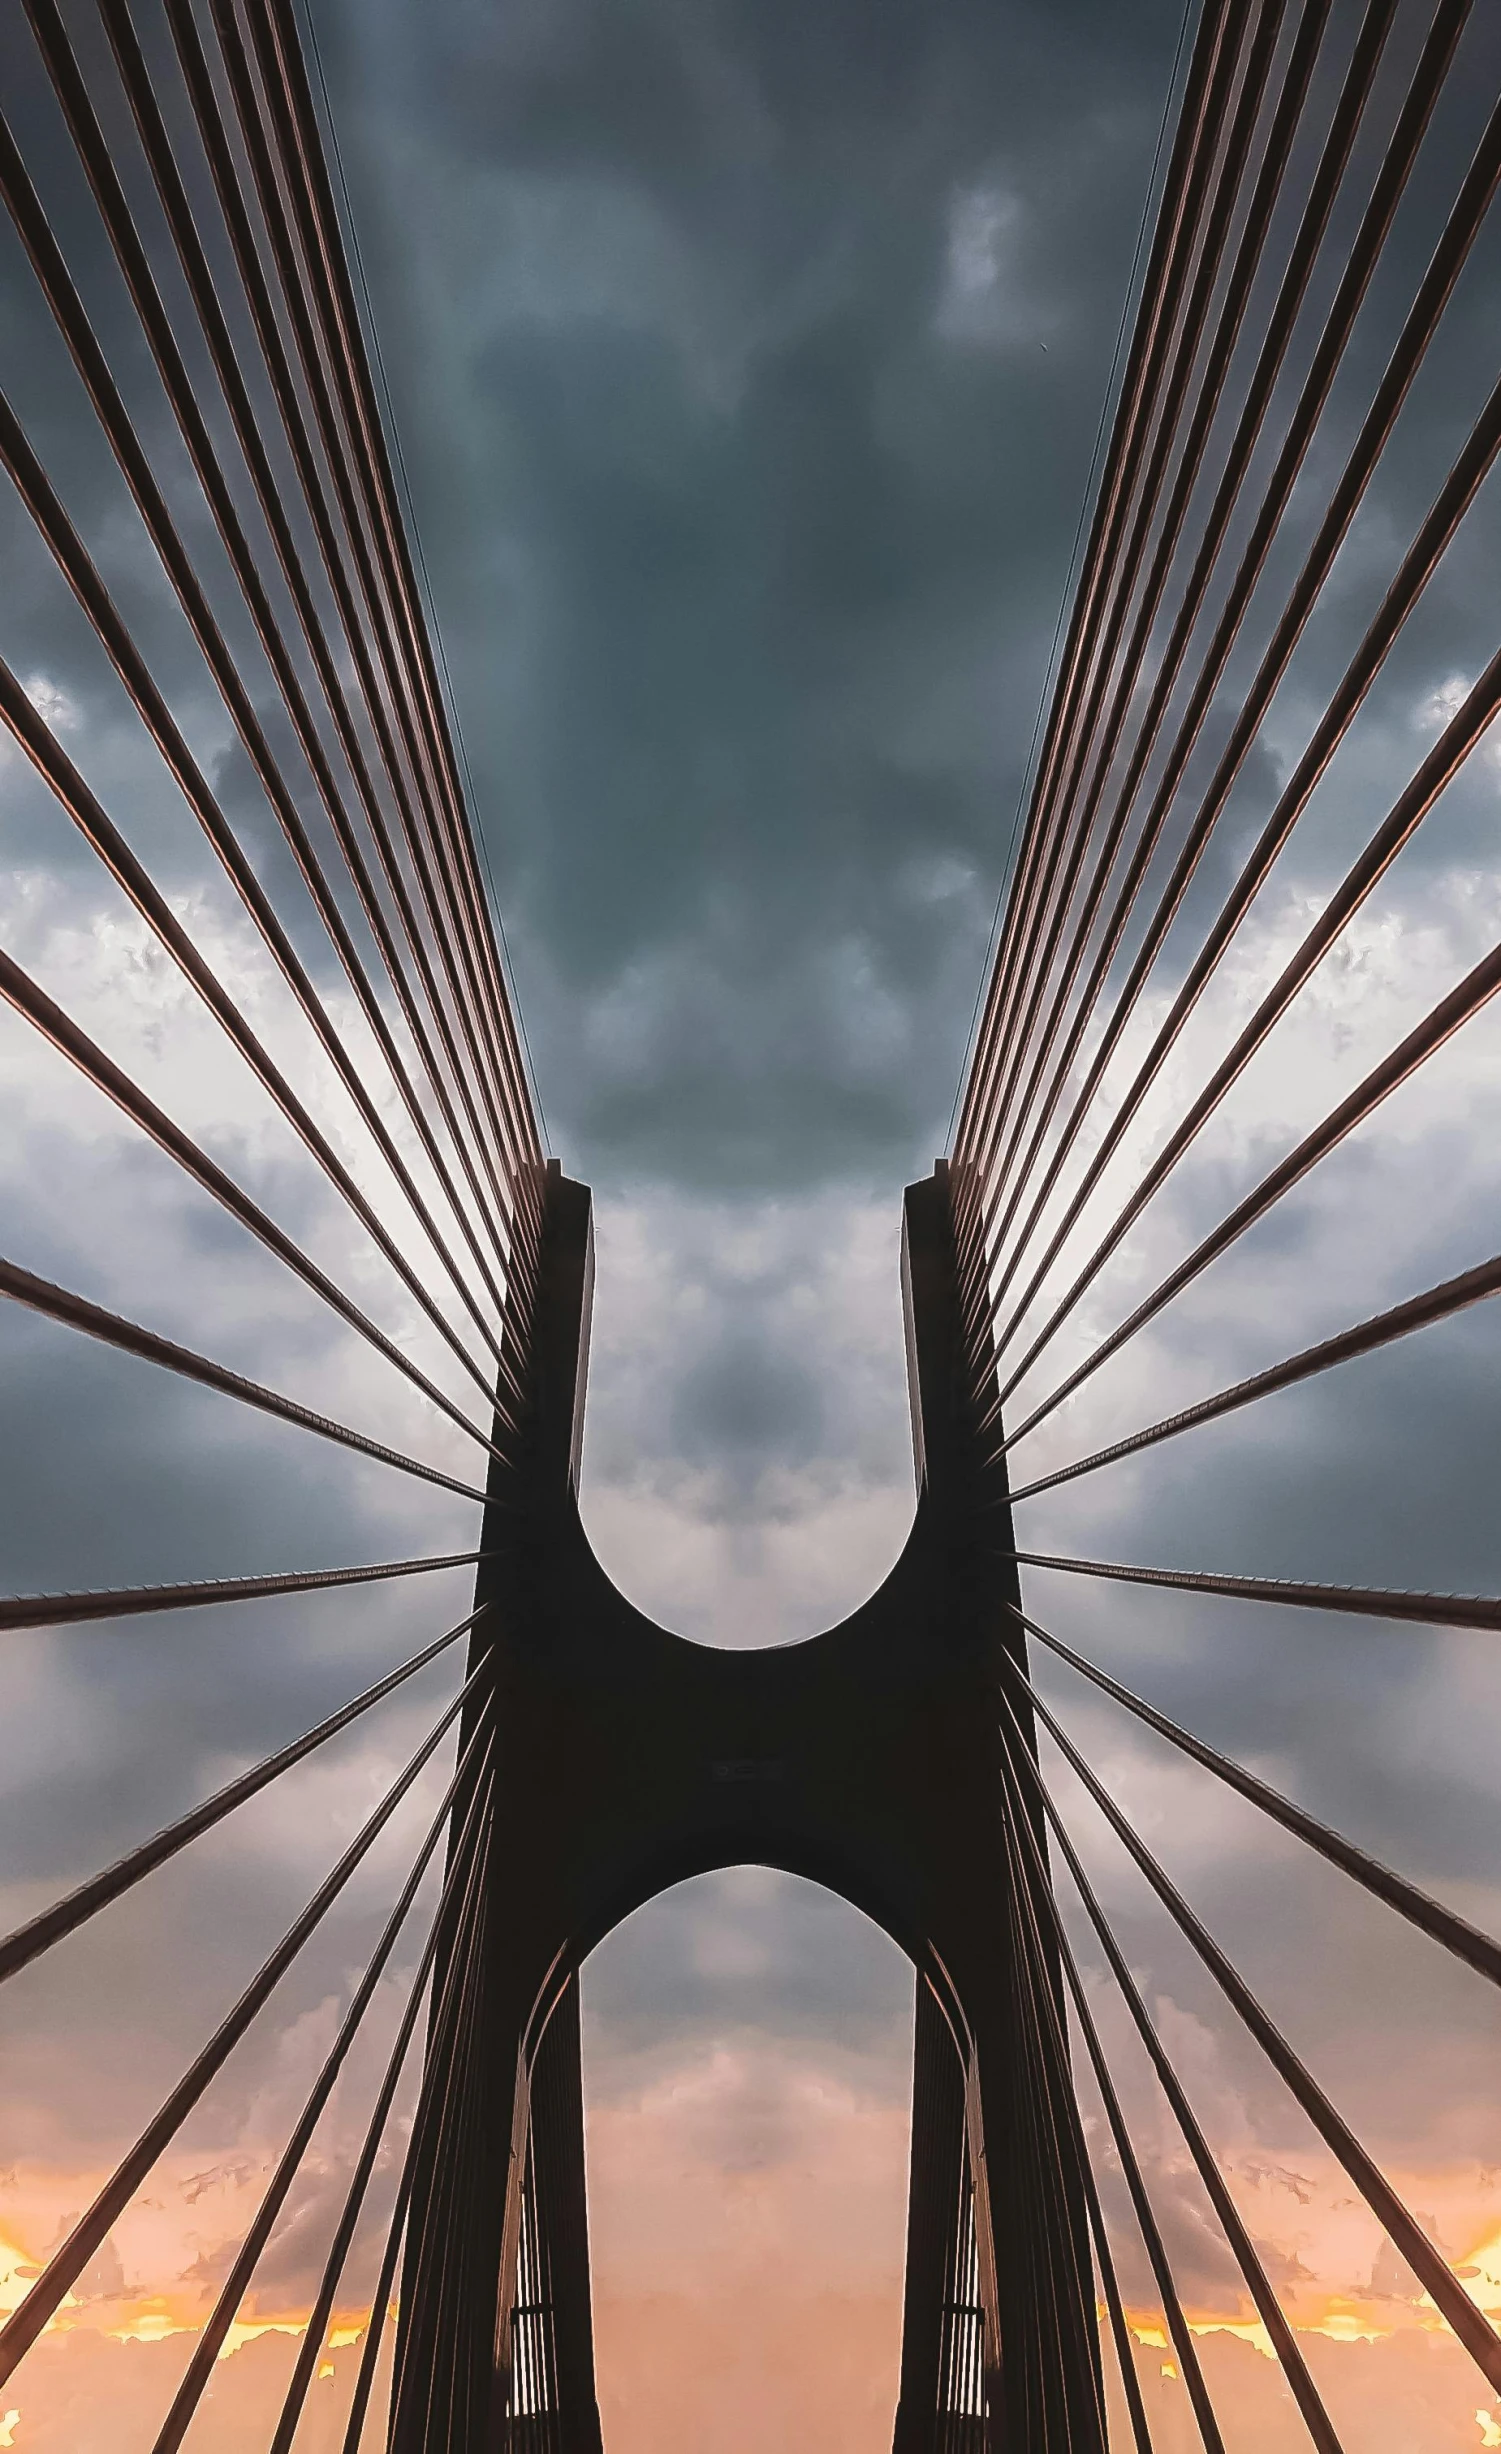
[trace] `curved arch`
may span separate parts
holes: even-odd
[[[682,1300],[723,1310],[722,1264],[698,1219],[684,1242],[671,1213],[641,1212],[613,1198],[596,1206],[597,1274],[593,1297],[593,1351],[608,1355],[608,1393],[593,1368],[580,1479],[580,1510],[587,1537],[611,1582],[649,1619],[713,1646],[757,1648],[807,1640],[847,1616],[885,1579],[909,1538],[917,1500],[910,1468],[895,1215],[874,1231],[868,1206],[852,1222],[799,1213],[763,1230],[770,1243],[744,1281],[734,1269],[729,1320],[683,1344]],[[674,1479],[619,1471],[623,1458],[653,1468],[662,1461],[661,1425],[671,1416],[673,1463],[729,1495],[733,1525]],[[818,1339],[820,1371],[790,1325],[808,1302],[831,1314]],[[744,1501],[761,1520],[751,1554],[729,1538],[738,1528]],[[803,1483],[811,1447],[835,1473]],[[763,1505],[770,1473],[777,1493],[769,1515]],[[853,1300],[861,1319],[856,1337],[847,1310]],[[791,1475],[790,1505],[783,1509],[783,1477]]]
[[[435,2442],[480,2446],[509,2395],[509,2318],[527,2223],[545,2226],[547,2192],[562,2211],[554,2264],[570,2271],[575,2341],[588,2334],[581,2142],[549,2180],[535,2177],[532,2098],[550,2107],[541,2130],[555,2142],[578,2095],[575,1975],[588,1950],[624,1917],[675,1882],[734,1863],[764,1863],[818,1883],[874,1920],[917,1966],[921,2009],[915,2103],[931,2101],[931,2131],[915,2141],[901,2396],[913,2451],[931,2439],[957,2223],[976,2261],[988,2397],[1025,2415],[1048,2406],[1074,2454],[1103,2454],[1103,2421],[1078,2119],[1068,2081],[1059,1974],[1019,1823],[1031,1813],[994,1702],[1004,1654],[1019,1645],[1009,1538],[979,1492],[947,1169],[907,1191],[903,1269],[919,1498],[904,1550],[875,1593],[831,1630],[784,1647],[727,1652],[666,1631],[618,1591],[593,1552],[577,1504],[593,1250],[590,1195],[551,1166],[543,1182],[544,1230],[524,1349],[531,1379],[523,1459],[493,1468],[475,1645],[493,1670],[495,1745],[475,1779],[490,1782],[484,1900],[464,1947],[465,2020],[430,2058],[436,2086],[467,2069],[465,2119],[439,2119],[416,2167],[391,2454],[418,2454]]]
[[[821,1886],[750,1866],[680,1884],[632,1916],[589,1956],[579,1980],[589,2243],[599,2405],[605,2449],[727,2442],[749,2454],[772,2448],[888,2447],[897,2397],[914,2043],[913,1964],[869,1919]]]
[[[619,1591],[595,1555],[571,1488],[561,1497],[548,1546],[548,1609],[532,1671],[542,1686],[569,1686],[568,1744],[587,1758],[582,1778],[561,1759],[510,1765],[510,1779],[548,1794],[549,1845],[571,1858],[566,1924],[523,2022],[533,2051],[567,1980],[623,1921],[679,1883],[744,1864],[762,1865],[815,1884],[866,1917],[902,1952],[931,1993],[961,2057],[973,2051],[973,2029],[914,1861],[909,1764],[918,1751],[943,1772],[956,1772],[976,1733],[945,1729],[953,1703],[944,1634],[932,1626],[937,1503],[922,1494],[902,1554],[872,1596],[832,1628],[781,1647],[729,1652],[662,1628]],[[884,1690],[885,1712],[864,1714],[850,1742],[849,1696],[873,1683]],[[551,1715],[524,1712],[529,1730]]]

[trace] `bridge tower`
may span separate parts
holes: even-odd
[[[995,2446],[1103,2449],[1104,2427],[1088,2223],[1089,2182],[1069,2068],[1042,1828],[998,1705],[1003,1653],[1021,1659],[1005,1495],[976,1470],[975,1427],[995,1392],[965,1369],[951,1172],[944,1163],[905,1195],[903,1266],[918,1496],[911,1537],[883,1586],[843,1624],[807,1642],[758,1652],[715,1651],[659,1629],[616,1591],[589,1548],[576,1499],[592,1280],[591,1195],[547,1166],[531,1315],[517,1347],[530,1372],[527,1438],[514,1463],[494,1467],[473,1649],[495,1699],[493,1744],[474,1760],[478,1881],[455,1901],[437,1980],[406,2249],[392,2454],[546,2448],[548,2454],[600,2454],[589,2313],[577,1985],[579,1965],[605,1932],[667,1885],[716,1867],[754,1861],[815,1879],[871,1915],[913,1959],[918,1989],[907,2270],[897,2454],[978,2454]]]
[[[98,1711],[92,1645],[79,1691],[110,1752],[72,1776],[8,1727],[8,1765],[47,1791],[52,1878],[0,1936],[0,1999],[168,1867],[217,1898],[199,1845],[347,1734],[392,1745],[387,1702],[470,1668],[258,1964],[128,2125],[113,2166],[0,2321],[0,2390],[81,2307],[116,2228],[242,2049],[296,2015],[297,1986],[348,2002],[201,2321],[183,2330],[152,2454],[181,2454],[238,2331],[279,2333],[286,2303],[261,2301],[355,2041],[401,1996],[288,2372],[267,2454],[294,2454],[305,2413],[338,2399],[346,2454],[385,2431],[384,2356],[396,2314],[392,2454],[596,2454],[577,1973],[632,1908],[712,1867],[757,1860],[819,1881],[860,1907],[910,1955],[917,2011],[899,2454],[1104,2454],[1097,2277],[1133,2454],[1152,2454],[1158,2416],[1222,2454],[1217,2354],[1202,2360],[1156,2121],[1192,2167],[1233,2283],[1316,2454],[1343,2454],[1306,2342],[1296,2259],[1253,2238],[1246,2173],[1210,2137],[1139,1980],[1093,1850],[1136,1879],[1263,2084],[1501,2403],[1501,2329],[1353,2121],[1367,2053],[1342,2069],[1320,2032],[1327,1968],[1278,1964],[1284,1935],[1340,1944],[1350,1903],[1490,1992],[1501,1986],[1501,1934],[1450,1904],[1459,1860],[1414,1875],[1191,1727],[1214,1684],[1339,1734],[1339,1631],[1375,1631],[1434,1716],[1445,1696],[1470,1718],[1480,1687],[1444,1687],[1451,1638],[1501,1636],[1501,1596],[1456,1542],[1448,1589],[1428,1590],[1439,1374],[1384,1418],[1412,1446],[1383,1467],[1365,1436],[1371,1385],[1347,1367],[1416,1370],[1426,1338],[1501,1296],[1501,1255],[1462,1226],[1465,1134],[1483,1152],[1488,1110],[1437,1107],[1441,1139],[1390,1103],[1501,997],[1501,942],[1477,941],[1475,782],[1501,722],[1493,564],[1501,436],[1493,314],[1476,316],[1501,214],[1501,13],[1470,0],[1205,0],[1186,14],[1066,615],[955,1112],[951,1160],[906,1194],[904,1261],[918,1500],[909,1541],[880,1590],[807,1644],[722,1654],[655,1627],[592,1556],[576,1501],[590,1311],[590,1195],[547,1158],[315,58],[296,0],[27,0],[7,20],[0,198],[13,235],[0,453],[39,655],[81,623],[108,720],[77,725],[29,646],[0,663],[6,790],[33,792],[82,896],[0,949],[0,1003],[183,1192],[183,1242],[117,1235],[134,1176],[106,1190],[97,1155],[114,1146],[91,1121],[57,1279],[0,1256],[0,1309],[46,1325],[50,1374],[92,1442],[92,1382],[72,1379],[85,1347],[443,1511],[412,1556],[183,1558],[181,1476],[158,1468],[157,1576],[83,1548],[50,1590],[0,1592],[0,1632],[40,1651],[112,1626],[115,1662],[145,1659],[127,1630],[218,1611],[235,1640],[196,1646],[237,1713],[232,1677],[295,1660],[295,1713],[259,1758],[169,1808],[134,1777],[126,1721]],[[1302,1533],[1279,1502],[1218,1520],[1236,1549],[1176,1564],[1174,1526],[1144,1503],[1120,1519],[1122,1556],[1086,1556],[1060,1507],[1047,1550],[1015,1551],[1011,1511],[1298,1392],[1344,1391],[1354,1435],[1308,1419]],[[1318,1895],[1325,1923],[1259,1893],[1253,1952],[1271,1953],[1275,2011],[1216,1931],[1226,1902],[1180,1831],[1162,1859],[1087,1754],[1088,1699],[1114,1726],[1352,1893]],[[341,1592],[409,1594],[416,1648],[393,1666],[381,1618],[351,1603],[364,1684],[308,1722],[302,1674],[317,1652],[279,1614]],[[288,1386],[280,1297],[253,1326],[206,1302],[196,1331],[170,1255],[225,1250],[280,1272],[315,1388]],[[1398,927],[1368,976],[1360,931],[1420,832],[1464,931]],[[158,978],[206,1034],[232,1130],[220,1134],[155,1070]],[[1190,1599],[1197,1669],[1153,1657],[1136,1677],[1127,1607],[1101,1617],[1082,1598],[1110,1590]],[[388,1913],[357,1978],[333,1919],[385,1834],[401,1842]],[[98,1476],[65,1440],[52,1462],[64,1511],[153,1470],[136,1407]],[[1140,2154],[1087,1969],[1160,2094]],[[1328,1520],[1369,1541],[1367,1582],[1320,1582],[1297,1543]],[[1298,1692],[1280,1665],[1271,1702],[1251,1624],[1282,1625],[1318,1669]],[[1074,1398],[1130,1347],[1147,1420]],[[92,1034],[148,981],[142,1074]],[[1110,2229],[1087,2161],[1067,2039],[1102,2123]],[[1319,993],[1343,963],[1380,987],[1344,1036]],[[201,2000],[197,1954],[172,1940],[138,1984]],[[270,1535],[287,1488],[282,1452],[245,1448]],[[1294,1083],[1261,1129],[1229,1104],[1258,1075]],[[1420,1534],[1407,1583],[1385,1526],[1395,1496]],[[1293,1348],[1266,1287],[1316,1299]],[[40,1455],[46,1427],[10,1389],[12,1443]],[[1476,1449],[1468,1393],[1447,1403],[1453,1457]],[[1411,2000],[1370,2004],[1409,2054]],[[1197,1346],[1208,1387],[1184,1404],[1177,1366]],[[1367,1654],[1346,1672],[1352,1720],[1368,1699]],[[106,1857],[73,1859],[116,1806]],[[1253,1315],[1270,1343],[1253,1370],[1241,1348]]]

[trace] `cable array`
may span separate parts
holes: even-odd
[[[483,876],[479,838],[343,235],[291,0],[93,0],[82,10],[25,0],[14,117],[0,118],[0,186],[30,287],[22,306],[55,341],[72,395],[46,428],[0,397],[0,462],[61,608],[72,606],[129,727],[129,759],[75,753],[48,695],[0,661],[0,716],[106,899],[122,896],[210,1038],[322,1189],[317,1229],[294,1231],[9,951],[0,954],[0,997],[129,1133],[150,1144],[366,1358],[360,1390],[405,1392],[399,1441],[372,1415],[338,1419],[17,1260],[0,1260],[0,1295],[76,1335],[349,1453],[369,1468],[503,1516],[524,1421],[545,1152]],[[468,1657],[438,1714],[285,1931],[0,2327],[0,2380],[36,2343],[237,2049],[284,1998],[278,1993],[389,1829],[407,1857],[388,1915],[188,2358],[153,2443],[164,2454],[187,2437],[376,2000],[397,1974],[408,1986],[271,2442],[287,2454],[318,2370],[375,2174],[401,2168],[343,2441],[354,2454],[369,2410],[415,2168],[441,2119],[432,2051],[462,2021],[491,1824],[495,1698],[485,1546],[444,1540],[420,1557],[0,1599],[0,1624],[18,1643],[93,1623],[100,1643],[126,1642],[125,1620],[478,1570],[477,1606],[344,1703],[38,1912],[0,1942],[0,1981],[30,1968],[348,1731],[369,1726],[429,1668]],[[152,806],[182,813],[239,922],[209,945],[175,878],[138,850]],[[247,983],[266,974],[287,1021],[263,1027]],[[79,480],[84,432],[96,454],[92,494]]]
[[[399,1969],[411,1968],[271,2440],[291,2454],[377,2175],[395,2175],[343,2453],[359,2454],[403,2259],[429,2288],[395,2340],[394,2389],[458,2338],[486,2286],[473,2217],[494,2142],[486,2064],[498,1728],[496,1550],[527,1439],[547,1160],[357,269],[290,0],[22,0],[26,60],[14,125],[0,117],[0,192],[91,460],[49,457],[20,408],[0,396],[0,456],[28,546],[123,716],[129,759],[83,747],[38,685],[0,661],[0,714],[69,850],[96,888],[130,915],[206,1041],[316,1192],[295,1214],[243,1179],[11,950],[0,951],[0,999],[117,1126],[272,1267],[401,1428],[340,1400],[333,1412],[82,1290],[0,1258],[0,1298],[398,1483],[485,1510],[472,1548],[0,1599],[0,1632],[40,1644],[46,1632],[476,1570],[473,1609],[0,1940],[0,1982],[35,1965],[433,1667],[453,1664],[443,1709],[0,2326],[0,2385],[56,2318],[200,2104],[391,1830],[406,1871],[202,2327],[154,2440],[159,2454],[185,2441],[365,2023]],[[1501,990],[1501,945],[1488,949],[1163,1268],[1180,1172],[1269,1046],[1308,1013],[1311,994],[1501,714],[1501,650],[1443,706],[1434,740],[1362,820],[1362,838],[1223,1043],[1214,1041],[1270,892],[1285,884],[1337,762],[1400,671],[1501,452],[1501,381],[1427,468],[1405,413],[1487,243],[1501,165],[1473,0],[1202,0],[1032,761],[1024,815],[960,1095],[950,1172],[975,1492],[985,1543],[1009,1573],[1084,1580],[1414,1628],[1496,1631],[1501,1598],[1199,1570],[1022,1547],[1012,1510],[1397,1346],[1501,1294],[1501,1258],[1482,1257],[1172,1412],[1105,1440],[1074,1440],[1075,1400],[1405,1089]],[[1341,2443],[1267,2266],[1075,1838],[1064,1800],[1085,1801],[1492,2388],[1501,2393],[1501,2335],[1081,1749],[1039,1659],[1479,1978],[1501,1984],[1501,1944],[1016,1605],[1005,1633],[991,1741],[1007,1863],[993,1870],[1037,2098],[1012,2109],[1050,2216],[1036,2305],[1077,2307],[1090,2246],[1136,2454],[1154,2443],[1083,2107],[1068,2082],[1086,2066],[1205,2454],[1222,2444],[1220,2420],[1075,1936],[1087,1930],[1319,2454]],[[568,1975],[530,2039],[508,2326],[508,2442],[566,2444],[569,2381],[592,2375],[577,2100],[577,1987]],[[965,2084],[924,2060],[920,2009],[918,2130],[933,2144],[936,2437],[949,2450],[989,2444],[995,2240],[965,2133]],[[141,809],[171,811],[232,914],[239,938],[201,926]],[[1381,528],[1387,554],[1356,638],[1346,547]],[[1241,828],[1249,777],[1272,729],[1280,771],[1262,823]],[[1146,1266],[1111,1314],[1123,1261]]]
[[[1306,838],[1305,818],[1360,719],[1406,671],[1421,609],[1441,594],[1501,445],[1501,383],[1455,420],[1401,421],[1431,353],[1454,348],[1457,291],[1488,240],[1501,165],[1493,54],[1469,1],[1204,0],[996,955],[960,1097],[950,1171],[961,1242],[962,1329],[982,1496],[1003,1558],[1033,1579],[1091,1580],[1301,1610],[1376,1623],[1495,1631],[1501,1598],[1323,1584],[1223,1568],[1159,1567],[1028,1547],[1010,1512],[1428,1330],[1501,1293],[1501,1267],[1487,1257],[1185,1407],[1102,1442],[1077,1437],[1083,1398],[1098,1374],[1232,1254],[1476,1017],[1501,988],[1501,945],[1488,950],[1228,1207],[1162,1270],[1185,1161],[1281,1027],[1298,1028],[1373,895],[1457,782],[1501,708],[1501,652],[1444,703],[1431,746],[1364,816],[1359,842],[1266,978],[1246,949]],[[1145,1841],[1027,1664],[1064,1665],[1070,1703],[1092,1696],[1222,1786],[1484,1980],[1501,1983],[1501,1945],[1186,1727],[1018,1607],[1000,1695],[997,1745],[1025,1812],[1016,1818],[1106,2127],[1201,2444],[1217,2450],[1222,2431],[1074,1945],[1074,1915],[1092,1935],[1313,2443],[1340,2444],[1299,2345],[1076,1843],[1066,1796],[1092,1808],[1492,2388],[1501,2387],[1501,2336]],[[1097,2194],[1091,2209],[1100,2285],[1138,2454],[1152,2444]],[[1271,727],[1279,773],[1269,813],[1249,836],[1242,820],[1248,767]],[[1341,553],[1358,519],[1385,523],[1380,578],[1355,585]],[[1332,686],[1320,667],[1344,636]]]

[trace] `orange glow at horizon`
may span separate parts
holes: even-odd
[[[885,2454],[896,2395],[906,2186],[906,2111],[862,2092],[856,2079],[788,2050],[722,2048],[589,2112],[588,2143],[599,2379],[608,2454],[758,2454],[775,2445],[834,2454]],[[19,2454],[145,2454],[214,2295],[214,2258],[242,2232],[265,2175],[240,2147],[217,2167],[161,2168],[0,2399],[0,2448]],[[1329,2175],[1299,2174],[1300,2195],[1266,2180],[1266,2167],[1230,2177],[1257,2240],[1284,2253],[1294,2278],[1282,2298],[1338,2426],[1374,2454],[1501,2447],[1501,2412],[1440,2317],[1367,2215]],[[1252,2304],[1232,2296],[1186,2309],[1233,2454],[1293,2454],[1301,2431]],[[257,2454],[273,2418],[310,2310],[251,2295],[230,2333],[191,2454]],[[1501,2317],[1501,2177],[1470,2165],[1393,2175],[1486,2314]],[[0,2228],[0,2311],[14,2308],[101,2176],[87,2171],[23,2171],[12,2176]],[[353,2300],[338,2307],[317,2367],[297,2454],[334,2454],[370,2311]],[[1133,2301],[1127,2311],[1161,2454],[1191,2446],[1187,2400],[1159,2310]],[[745,2104],[756,2106],[762,2144],[733,2159]],[[379,2397],[366,2445],[379,2445]]]

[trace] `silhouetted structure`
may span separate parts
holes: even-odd
[[[407,2237],[393,2447],[485,2444],[502,2403],[521,2442],[572,2454],[597,2446],[584,2242],[575,1973],[594,1944],[634,1908],[685,1876],[749,1861],[806,1875],[859,1905],[910,1953],[920,1976],[911,2227],[898,2449],[975,2444],[989,2408],[1021,2443],[1039,2428],[1075,2448],[1104,2447],[1104,2425],[1086,2210],[1089,2182],[1072,2091],[1039,1811],[1013,1755],[1032,1738],[997,1726],[1003,1655],[1019,1658],[1015,1573],[992,1479],[976,1475],[974,1425],[992,1393],[968,1381],[947,1165],[907,1194],[904,1253],[919,1497],[909,1544],[882,1588],[846,1623],[813,1641],[770,1651],[722,1652],[661,1631],[618,1595],[589,1550],[576,1500],[592,1266],[588,1191],[547,1170],[533,1312],[516,1361],[529,1375],[525,1437],[514,1462],[495,1464],[471,1667],[497,1701],[495,1742],[475,1774],[491,1849],[487,1883],[438,1960],[452,1970],[452,2020],[434,2029],[429,2064],[430,2133],[417,2169]],[[538,2088],[548,2109],[545,2159],[529,2152],[528,2106]]]
[[[0,127],[0,192],[110,464],[112,502],[187,629],[281,869],[222,796],[20,416],[0,401],[0,462],[298,1023],[308,1078],[294,1081],[103,803],[43,693],[0,663],[0,718],[356,1229],[402,1316],[398,1339],[7,952],[0,995],[211,1200],[484,1459],[486,1481],[389,1444],[11,1261],[0,1294],[79,1333],[484,1511],[475,1551],[0,1602],[0,1628],[25,1631],[476,1568],[474,1604],[397,1668],[0,1941],[0,1980],[32,1963],[467,1639],[452,1700],[0,2329],[0,2384],[45,2328],[431,1766],[440,1793],[388,1920],[161,2423],[154,2454],[176,2454],[215,2370],[370,2005],[405,1948],[416,1964],[270,2445],[291,2454],[348,2269],[373,2230],[379,2257],[343,2453],[382,2429],[381,2347],[395,2341],[392,2454],[596,2454],[577,1969],[592,1945],[662,1886],[705,1868],[756,1859],[828,1884],[876,1918],[919,1973],[898,2454],[1098,2454],[1106,2380],[1138,2454],[1152,2454],[1132,2329],[1096,2182],[1097,2156],[1132,2232],[1205,2454],[1220,2429],[1071,1935],[1097,1946],[1319,2454],[1340,2444],[1288,2317],[1074,1844],[1049,1768],[1065,1765],[1494,2391],[1501,2337],[1037,1690],[1034,1661],[1054,1662],[1493,1985],[1501,1945],[1166,1715],[1026,1612],[1019,1569],[1388,1622],[1501,1631],[1501,1598],[1331,1587],[1018,1550],[1010,1510],[1501,1293],[1489,1258],[1256,1374],[1019,1483],[1011,1453],[1275,1207],[1501,989],[1491,948],[1104,1336],[1080,1308],[1153,1200],[1501,712],[1501,654],[1442,709],[1440,727],[1269,987],[1170,1128],[1137,1122],[1501,451],[1500,383],[1405,531],[1420,450],[1386,505],[1393,548],[1362,632],[1332,690],[1277,700],[1501,184],[1496,18],[1463,0],[1202,0],[1140,259],[1126,346],[951,1155],[907,1194],[904,1233],[918,1503],[902,1559],[843,1625],[769,1653],[718,1653],[646,1621],[609,1585],[582,1534],[576,1495],[590,1298],[589,1196],[545,1157],[334,181],[290,0],[26,0],[16,120]],[[1274,700],[1289,748],[1269,813],[1248,846],[1222,823]]]

